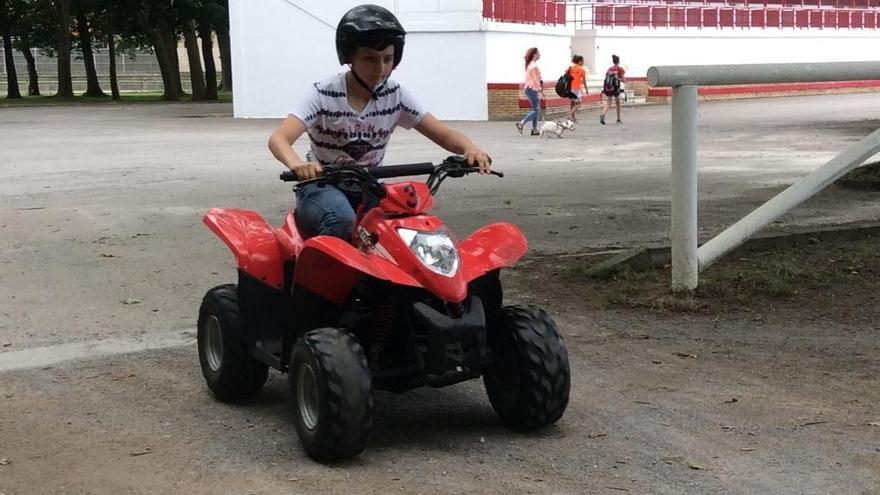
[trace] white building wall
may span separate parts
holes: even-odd
[[[262,0],[258,6],[247,0],[230,0],[230,36],[235,94],[233,108],[235,117],[284,117],[292,107],[297,97],[306,91],[309,84],[329,76],[340,70],[335,51],[335,25],[347,9],[343,3],[312,0],[289,2],[285,0]]]
[[[546,82],[554,81],[570,66],[573,29],[566,27],[555,27],[486,22],[486,64],[487,83],[522,83],[524,78],[524,54],[529,47],[537,47],[541,55],[538,65]]]
[[[335,28],[343,14],[362,1],[264,0],[257,7],[246,0],[230,0],[230,20],[234,83],[236,90],[233,106],[235,117],[283,117],[312,83],[348,69],[339,65],[335,49]],[[425,106],[440,118],[478,120],[487,118],[485,37],[482,32],[481,1],[474,0],[371,0],[397,14],[408,33],[403,62],[392,77],[414,92]]]
[[[413,33],[407,35],[403,61],[392,77],[409,89],[428,110],[440,119],[469,120],[487,120],[488,99],[485,72],[486,60],[485,37],[482,32],[457,32],[454,37],[446,33]]]
[[[523,76],[523,56],[527,47],[538,46],[542,54],[540,65],[545,74],[545,80],[555,80],[569,63],[572,28],[516,25],[483,21],[481,0],[373,0],[395,13],[408,32],[403,61],[392,77],[412,91],[429,110],[441,119],[484,120],[488,118],[487,83],[519,83]],[[312,83],[347,69],[338,64],[335,48],[335,25],[348,9],[363,2],[355,0],[262,0],[258,8],[245,0],[230,0],[230,21],[235,93],[234,116],[249,118],[284,116]]]
[[[649,67],[656,65],[688,65],[861,61],[880,60],[880,30],[860,29],[823,30],[737,29],[681,29],[616,28],[577,31],[572,44],[573,51],[585,55],[585,64],[598,69],[601,74],[611,65],[611,54],[621,56],[621,64],[630,76],[645,77]]]
[[[643,77],[651,65],[673,65],[880,60],[880,30],[676,29],[619,28],[575,31],[573,26],[558,27],[499,23],[482,19],[482,0],[370,0],[395,12],[408,32],[403,62],[392,77],[413,91],[430,111],[442,119],[483,120],[488,118],[487,83],[522,83],[524,53],[528,47],[537,46],[543,55],[539,63],[545,82],[554,82],[568,65],[573,52],[584,56],[590,74],[602,74],[611,63],[611,54],[618,54],[630,76]],[[234,113],[236,117],[283,117],[312,83],[347,69],[339,65],[335,50],[335,27],[343,14],[362,0],[262,0],[256,4],[247,0],[230,0],[230,24],[235,92]]]

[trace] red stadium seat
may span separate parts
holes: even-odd
[[[786,28],[791,28],[795,27],[795,11],[790,9],[785,9],[781,11],[781,27]]]
[[[663,27],[669,27],[669,7],[658,7],[652,7],[652,26],[656,28]]]

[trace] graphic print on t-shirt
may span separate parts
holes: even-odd
[[[355,164],[367,167],[376,166],[382,163],[386,146],[396,125],[409,129],[417,125],[427,112],[404,88],[392,81],[386,81],[384,88],[377,92],[377,99],[371,100],[362,113],[354,112],[347,100],[344,72],[314,85],[314,91],[290,113],[305,123],[311,142],[311,157],[323,164]]]

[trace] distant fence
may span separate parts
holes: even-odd
[[[116,60],[117,77],[120,91],[127,92],[152,92],[164,90],[160,69],[155,55],[147,51],[117,53]],[[51,94],[57,91],[57,57],[42,55],[36,48],[31,51],[35,59],[41,94]],[[75,51],[71,56],[71,72],[74,92],[84,92],[86,88],[86,76],[81,54]],[[94,56],[100,84],[105,93],[110,93],[109,70],[110,58],[105,49],[100,49]],[[13,57],[21,93],[26,94],[28,86],[28,76],[26,60],[21,51],[15,50]],[[5,64],[0,60],[0,94],[5,94],[7,76]],[[184,91],[190,92],[191,86],[188,72],[181,72],[181,81]],[[219,63],[217,66],[218,83],[221,76]],[[0,41],[0,52],[3,46]]]
[[[502,22],[525,24],[566,25],[566,5],[564,1],[548,0],[483,0],[483,17],[490,20]]]
[[[121,75],[135,73],[154,73],[159,74],[159,67],[155,57],[152,53],[145,51],[120,53],[116,57],[117,73]],[[31,52],[35,59],[38,73],[55,73],[57,69],[57,58],[53,56],[46,56],[37,49],[32,49]],[[109,74],[109,56],[105,49],[101,49],[94,54],[96,68],[99,74]],[[74,76],[85,73],[81,54],[75,51],[71,55],[71,71]],[[15,50],[13,56],[17,73],[20,79],[22,74],[27,75],[26,61],[21,51]],[[0,76],[6,78],[6,71],[5,64],[0,63]],[[0,41],[0,50],[3,46],[2,40]]]
[[[598,4],[579,7],[590,9],[589,15],[583,12],[578,16],[581,20],[579,28],[609,27],[692,28],[714,28],[781,29],[785,28],[800,29],[876,29],[880,24],[880,9],[839,9],[781,8],[766,6],[750,7],[714,6],[621,5],[605,5]]]

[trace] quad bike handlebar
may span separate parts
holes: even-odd
[[[280,180],[287,182],[298,182],[296,188],[311,183],[325,183],[336,184],[341,183],[358,184],[371,189],[381,197],[385,195],[378,191],[384,192],[384,186],[377,180],[388,178],[425,175],[429,176],[427,183],[432,194],[436,193],[439,186],[447,177],[459,178],[471,173],[479,172],[478,168],[469,165],[464,157],[458,156],[450,156],[438,165],[428,162],[368,168],[354,165],[322,165],[322,175],[316,178],[300,181],[293,171],[285,171],[280,174]],[[490,174],[503,177],[503,173],[490,170]]]

